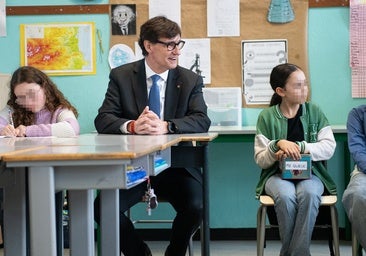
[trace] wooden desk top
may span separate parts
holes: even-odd
[[[210,141],[217,137],[217,133],[182,134],[162,135],[146,136],[148,135],[111,135],[93,133],[81,135],[73,138],[49,138],[37,141],[37,138],[15,138],[14,143],[20,145],[29,143],[29,150],[16,151],[14,146],[10,147],[8,151],[4,151],[2,155],[2,160],[6,162],[31,161],[73,160],[98,160],[102,159],[106,160],[115,159],[131,159],[140,157],[157,151],[162,150],[177,144],[182,141]],[[0,147],[7,142],[0,140]]]
[[[32,137],[34,138],[28,137],[7,137],[5,138],[0,138],[0,160],[2,156],[2,155],[20,152],[29,151],[36,149],[37,149],[50,145],[54,144],[55,137]]]
[[[218,133],[214,132],[211,132],[207,133],[203,133],[185,134],[181,134],[177,135],[179,136],[181,141],[192,141],[207,142],[212,141],[216,138],[218,137]]]

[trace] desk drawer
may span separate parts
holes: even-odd
[[[153,154],[149,155],[149,165],[148,172],[150,176],[155,176],[157,175],[164,170],[170,167],[171,165],[171,149],[169,146],[169,148],[159,151],[158,151]]]
[[[136,159],[123,161],[105,161],[103,165],[99,164],[91,165],[93,164],[84,165],[82,162],[77,165],[59,166],[54,166],[55,184],[55,190],[72,189],[128,189],[146,180],[148,171],[149,161],[149,156],[144,156]],[[128,171],[132,168],[138,169],[138,166],[145,170],[146,174],[145,177],[141,177],[133,182],[128,182]]]

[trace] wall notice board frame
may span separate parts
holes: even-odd
[[[348,1],[344,0],[291,0],[295,14],[295,20],[287,24],[271,24],[267,22],[266,17],[271,0],[256,1],[248,0],[240,0],[240,37],[211,37],[211,82],[208,86],[217,87],[242,86],[241,57],[241,40],[252,40],[278,38],[286,38],[288,41],[288,61],[296,64],[302,67],[308,76],[307,43],[307,19],[308,7],[321,7],[348,6]],[[182,0],[181,4],[182,38],[207,38],[207,14],[206,9],[207,5],[205,0]],[[111,0],[109,4],[105,5],[57,6],[47,6],[39,7],[27,6],[7,7],[7,15],[69,14],[110,13],[110,4],[131,4],[126,0]],[[148,2],[144,0],[135,0],[137,17],[136,23],[138,35],[140,26],[148,17]],[[125,44],[134,49],[137,36],[132,35],[115,38],[111,36],[111,46],[117,42]],[[224,48],[225,54],[222,53]],[[243,100],[245,106],[247,106]]]
[[[61,14],[104,14],[109,12],[110,4],[103,4],[89,5],[62,5],[40,6],[7,6],[6,11],[7,15],[32,15]],[[349,0],[309,0],[309,8],[322,7],[349,7]]]

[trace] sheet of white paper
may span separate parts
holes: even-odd
[[[210,49],[210,39],[205,39],[181,39],[186,42],[183,48],[179,57],[179,65],[189,69],[198,74],[202,76],[205,84],[211,84],[211,67],[210,62],[211,64]]]
[[[287,62],[287,40],[283,39],[275,40],[242,40],[242,57],[243,91],[244,97],[248,105],[259,104],[269,104],[273,93],[273,91],[269,83],[269,77],[273,67],[279,64]]]
[[[10,74],[1,74],[0,72],[0,110],[4,108],[5,108],[6,105],[9,97],[9,84],[11,76]]]
[[[1,37],[5,37],[7,35],[6,30],[6,5],[5,0],[0,0],[0,35]]]
[[[240,0],[207,0],[207,26],[208,36],[211,37],[237,36],[240,36]]]
[[[178,23],[178,25],[181,25],[181,1],[179,0],[168,0],[170,1],[162,0],[149,0],[149,18],[162,15],[162,16],[166,16],[169,19],[174,21]]]

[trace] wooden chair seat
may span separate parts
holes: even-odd
[[[261,195],[259,199],[260,203],[257,214],[257,256],[263,256],[264,252],[265,238],[266,219],[267,213],[267,207],[274,207],[274,202],[271,196],[265,195]],[[337,208],[336,209],[337,195],[325,195],[321,197],[321,206],[329,207],[330,208],[332,235],[332,241],[334,242],[329,241],[330,254],[331,256],[335,255],[336,256],[340,256],[339,247],[338,219]],[[270,224],[271,227],[275,225]]]

